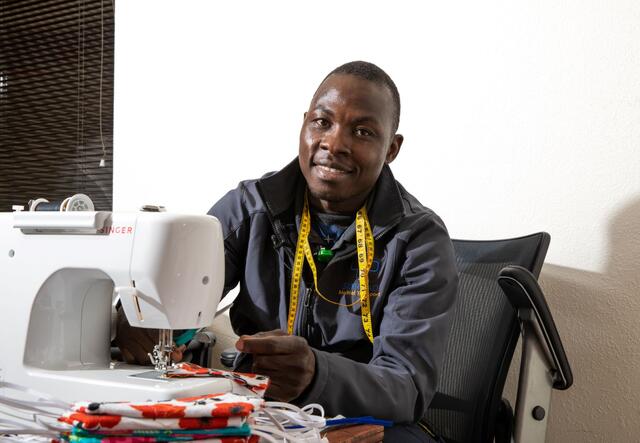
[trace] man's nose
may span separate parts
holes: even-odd
[[[343,154],[347,154],[351,152],[350,146],[350,142],[349,137],[345,130],[335,126],[332,130],[325,134],[321,143],[320,147],[323,149],[328,150],[331,154],[336,155]]]

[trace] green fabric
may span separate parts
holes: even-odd
[[[187,330],[174,339],[176,346],[180,346],[189,342],[193,339],[197,332],[197,329],[189,329],[191,330]]]
[[[198,429],[150,430],[114,431],[102,434],[93,431],[89,431],[76,426],[72,430],[70,434],[60,436],[63,440],[71,442],[90,443],[101,443],[102,439],[113,437],[139,437],[154,438],[157,442],[192,441],[191,435],[205,435],[214,438],[229,436],[240,437],[251,436],[251,430],[249,425],[246,423],[239,427],[231,427],[215,429]]]

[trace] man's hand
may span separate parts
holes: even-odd
[[[271,380],[270,386],[266,392],[266,396],[281,401],[290,401],[298,397],[312,382],[315,372],[315,355],[305,339],[297,336],[291,336],[280,330],[267,331],[250,336],[244,335],[240,337],[236,344],[237,350],[253,355],[253,361],[252,370],[257,373],[269,376]]]
[[[158,344],[159,334],[158,329],[137,328],[130,326],[121,307],[117,312],[116,334],[115,343],[120,348],[123,358],[128,364],[151,365],[148,353],[152,352],[154,345]],[[171,356],[173,362],[180,362],[187,347],[183,345],[174,349]]]
[[[174,348],[171,354],[171,358],[172,362],[177,363],[182,361],[183,359],[183,355],[187,348],[185,344],[175,347]]]

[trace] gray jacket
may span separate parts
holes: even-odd
[[[294,333],[306,338],[316,356],[316,370],[313,382],[296,402],[300,404],[315,402],[322,404],[329,415],[361,416],[368,415],[400,422],[414,422],[422,417],[432,398],[441,364],[456,296],[458,277],[452,245],[444,224],[436,214],[423,206],[395,180],[389,168],[385,166],[367,203],[368,214],[375,241],[374,262],[369,275],[374,342],[370,343],[362,327],[359,302],[350,307],[331,305],[316,296],[307,264],[301,288]],[[225,293],[240,283],[240,292],[230,312],[233,328],[238,335],[287,328],[290,279],[301,213],[305,182],[296,159],[282,170],[257,180],[243,181],[213,206],[209,213],[221,221],[225,239],[226,274]],[[323,295],[343,303],[358,299],[358,270],[356,261],[355,228],[353,223],[333,246],[334,256],[319,276],[318,284]]]

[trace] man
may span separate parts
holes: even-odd
[[[299,404],[320,403],[329,415],[361,416],[369,415],[402,423],[414,423],[422,417],[432,398],[445,347],[457,286],[457,274],[451,241],[440,218],[410,195],[394,178],[388,166],[398,155],[404,138],[397,132],[401,104],[395,84],[378,66],[364,62],[350,62],[333,70],[320,84],[303,119],[298,158],[278,172],[256,180],[243,181],[208,211],[222,222],[225,240],[226,274],[225,293],[240,283],[240,292],[230,312],[232,326],[240,337],[236,346],[244,355],[236,361],[240,368],[271,376],[267,397]],[[418,431],[416,425],[387,431],[387,436],[409,441],[408,435]]]

